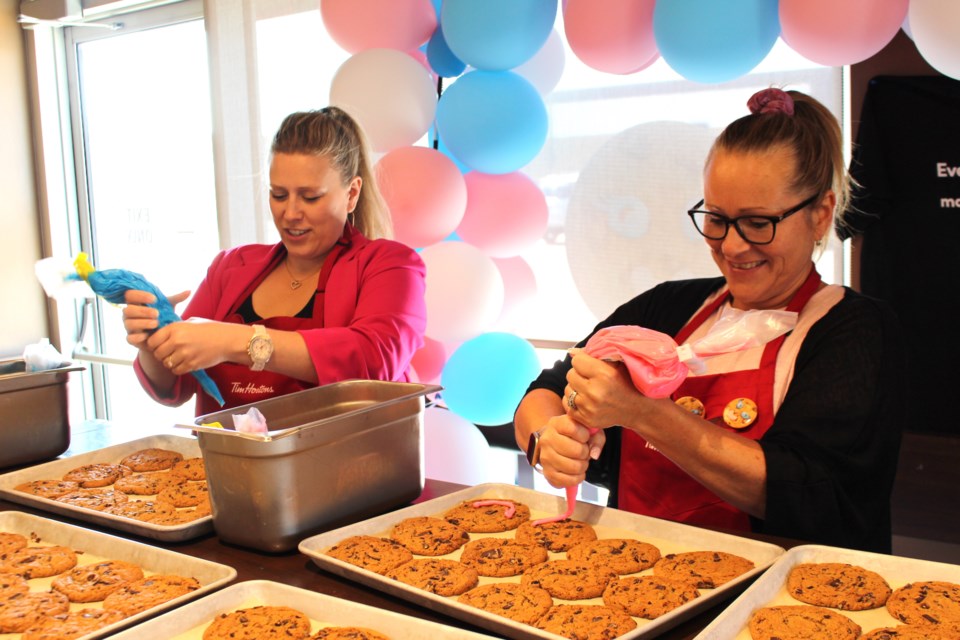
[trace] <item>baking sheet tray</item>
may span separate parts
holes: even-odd
[[[236,570],[229,566],[106,534],[16,511],[0,511],[0,531],[20,534],[28,538],[32,546],[67,546],[78,552],[78,565],[85,565],[104,560],[122,560],[140,565],[146,575],[171,573],[195,578],[201,585],[199,589],[105,627],[97,632],[83,636],[83,640],[105,637],[118,630],[191,600],[212,592],[234,580],[237,574]],[[32,591],[47,590],[55,576],[28,580]],[[86,608],[101,608],[101,602],[71,605],[71,610]],[[0,640],[20,638],[20,634],[0,634]]]
[[[455,597],[438,596],[327,556],[322,552],[351,535],[372,535],[386,537],[394,524],[405,518],[419,516],[439,516],[463,500],[498,498],[522,502],[530,507],[533,519],[565,512],[565,498],[505,484],[483,484],[387,514],[311,537],[301,542],[298,549],[325,570],[511,638],[555,638],[559,636],[459,603]],[[769,566],[784,553],[784,549],[776,545],[589,504],[578,502],[572,518],[589,523],[596,529],[599,538],[636,538],[657,546],[663,554],[700,550],[723,551],[746,557],[755,563],[755,569],[715,589],[702,589],[700,597],[652,621],[635,617],[638,628],[619,637],[625,640],[655,637],[704,609],[738,593],[744,584]],[[480,577],[480,584],[520,580],[519,576],[511,578]],[[471,539],[493,536],[512,537],[513,531],[500,534],[470,534]],[[550,559],[564,558],[567,554],[550,552]],[[601,604],[601,598],[576,602]],[[458,559],[459,550],[442,558]],[[570,603],[554,597],[554,603]]]
[[[313,634],[325,626],[358,626],[376,630],[395,640],[450,640],[463,639],[490,640],[487,636],[384,610],[272,581],[256,580],[238,583],[113,636],[118,640],[200,640],[204,630],[218,614],[259,605],[277,605],[295,608],[311,618]]]
[[[89,452],[60,459],[0,475],[0,496],[10,501],[79,520],[161,541],[178,542],[202,536],[213,531],[212,516],[208,515],[186,523],[168,526],[154,524],[80,507],[50,499],[21,492],[14,489],[18,485],[35,480],[58,479],[74,468],[91,463],[117,463],[125,456],[141,449],[154,447],[173,450],[183,454],[185,458],[202,456],[199,445],[195,438],[166,435],[155,435]]]
[[[930,561],[817,545],[803,545],[792,548],[777,561],[764,575],[759,578],[697,636],[695,640],[750,640],[747,624],[752,613],[758,608],[769,606],[805,604],[794,599],[787,593],[786,586],[787,577],[794,566],[801,563],[837,562],[857,565],[880,574],[894,590],[910,582],[935,580],[960,583],[960,566]],[[877,628],[899,625],[900,621],[890,616],[885,607],[864,611],[838,611],[860,625],[864,634]]]

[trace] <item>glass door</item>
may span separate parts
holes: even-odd
[[[205,30],[199,3],[187,3],[118,17],[120,28],[108,32],[82,27],[73,28],[66,34],[81,228],[81,244],[98,269],[121,268],[139,272],[169,295],[196,287],[219,246],[215,192],[210,97]],[[77,359],[88,359],[93,377],[96,417],[122,424],[148,422],[163,425],[193,417],[193,403],[169,410],[153,402],[141,389],[130,365],[137,351],[126,342],[120,309],[99,299],[86,307],[83,338]]]

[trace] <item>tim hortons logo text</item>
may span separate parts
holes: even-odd
[[[260,395],[265,394],[273,394],[274,390],[272,386],[268,385],[256,385],[252,383],[245,384],[238,382],[231,382],[231,392],[235,394],[248,395],[256,394]]]

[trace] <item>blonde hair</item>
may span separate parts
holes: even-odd
[[[387,207],[377,183],[365,135],[357,122],[341,108],[330,106],[323,109],[290,114],[284,119],[275,135],[270,148],[271,156],[278,153],[289,154],[303,154],[328,157],[332,165],[340,173],[344,186],[357,175],[362,179],[362,185],[356,207],[353,212],[353,225],[367,238],[374,239],[392,236],[392,226]]]
[[[715,141],[707,158],[708,165],[716,150],[739,152],[761,152],[779,148],[790,149],[796,160],[795,176],[790,186],[795,192],[825,195],[830,189],[836,194],[835,225],[843,225],[842,216],[850,199],[851,181],[844,158],[842,132],[838,121],[824,105],[812,97],[799,91],[786,91],[793,102],[793,114],[780,109],[754,113],[740,118],[728,125]]]

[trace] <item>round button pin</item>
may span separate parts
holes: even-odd
[[[698,399],[692,396],[684,396],[677,399],[676,404],[682,408],[700,417],[703,417],[705,408],[702,402]]]
[[[730,427],[736,429],[743,429],[748,427],[756,420],[758,413],[757,404],[749,398],[736,398],[728,403],[724,409],[723,414],[724,423]]]

